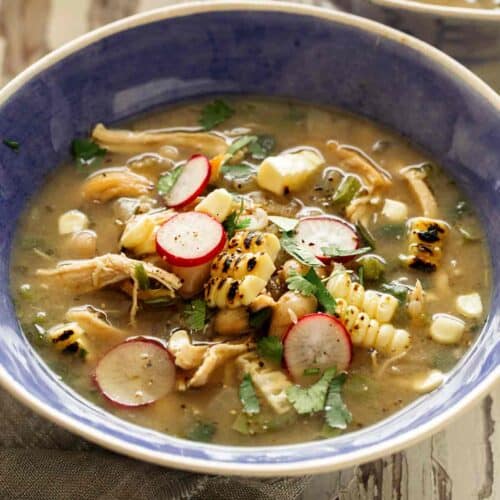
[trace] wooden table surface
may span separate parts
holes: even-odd
[[[450,424],[447,428],[434,436],[404,451],[376,461],[338,472],[314,477],[309,482],[301,498],[305,500],[345,500],[398,499],[424,500],[439,499],[495,499],[500,500],[500,431],[495,424],[500,422],[500,385],[480,403]],[[47,52],[91,29],[131,14],[166,5],[181,3],[177,0],[0,0],[0,85],[6,82],[24,68]],[[500,61],[497,67],[482,67],[477,70],[492,82],[499,81]],[[331,7],[331,3],[325,0],[302,0],[298,2]]]

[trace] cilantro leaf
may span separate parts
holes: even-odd
[[[185,305],[184,312],[184,317],[187,324],[192,330],[202,330],[205,325],[206,317],[206,305],[204,300],[200,299],[194,299]]]
[[[379,288],[382,292],[395,296],[402,305],[406,302],[408,294],[408,288],[400,283],[396,281],[392,281],[389,283],[383,283]]]
[[[3,144],[11,149],[16,152],[18,152],[20,148],[20,143],[17,141],[10,139],[5,138],[5,139],[2,140]]]
[[[136,263],[134,270],[134,274],[135,280],[136,280],[140,290],[146,290],[150,288],[150,284],[148,275],[147,274],[143,264],[142,263],[138,263],[137,265]]]
[[[223,226],[227,233],[229,238],[233,237],[236,231],[245,229],[249,226],[251,222],[251,218],[245,218],[241,219],[242,212],[244,207],[243,200],[241,200],[240,208],[236,211],[232,211],[227,218],[223,221]]]
[[[297,273],[292,273],[286,280],[289,290],[297,291],[298,292],[305,296],[310,296],[316,294],[317,290],[316,286],[303,276]]]
[[[361,237],[362,240],[365,244],[373,249],[375,249],[376,245],[375,239],[371,232],[360,222],[356,223],[356,228],[358,233]]]
[[[248,150],[251,155],[253,159],[261,160],[267,157],[272,150],[274,149],[276,142],[273,136],[264,134],[257,136],[255,141],[251,142],[248,147]]]
[[[89,139],[83,139],[77,138],[72,141],[71,150],[73,156],[76,161],[78,167],[82,167],[89,166],[97,162],[104,157],[107,151],[105,148],[101,148],[97,143]]]
[[[253,166],[245,164],[233,165],[224,164],[221,168],[222,175],[232,178],[236,179],[248,177],[255,174],[256,170]]]
[[[212,439],[216,431],[216,428],[214,424],[205,422],[198,421],[188,433],[187,432],[186,438],[193,441],[210,442]]]
[[[325,256],[333,257],[355,256],[364,254],[370,251],[371,247],[366,246],[358,249],[346,250],[340,249],[334,246],[330,246],[326,247],[321,247],[321,250]]]
[[[325,404],[325,419],[328,426],[335,429],[345,429],[352,420],[352,415],[343,401],[341,394],[342,387],[347,377],[346,373],[342,373],[331,380],[328,391]]]
[[[277,226],[282,230],[286,232],[291,231],[293,231],[297,225],[299,221],[298,219],[288,218],[289,217],[275,216],[270,216],[268,217],[271,222]]]
[[[260,413],[260,404],[255,391],[250,374],[245,374],[239,388],[239,397],[241,402],[243,406],[243,410],[245,413],[250,415]]]
[[[220,99],[216,99],[203,107],[201,114],[199,119],[199,123],[203,128],[205,130],[211,130],[216,126],[222,123],[233,115],[235,111],[224,101]]]
[[[305,279],[315,286],[315,290],[314,294],[326,312],[330,314],[335,314],[336,306],[336,302],[333,296],[329,292],[321,280],[318,276],[313,268],[311,267],[304,277]]]
[[[240,150],[245,147],[257,140],[257,136],[247,135],[243,135],[237,139],[229,146],[226,153],[232,156],[233,155]]]
[[[177,181],[180,176],[182,172],[182,166],[179,166],[162,175],[159,179],[157,185],[157,189],[160,196],[166,196],[171,190]]]
[[[258,311],[251,313],[249,319],[249,325],[255,329],[259,329],[263,328],[266,323],[270,318],[272,313],[272,310],[269,306]]]
[[[257,344],[257,348],[258,352],[261,357],[266,358],[278,364],[281,363],[282,358],[283,354],[283,345],[280,339],[276,337],[272,336],[267,336],[260,339]]]
[[[333,367],[326,370],[325,371],[319,381],[309,387],[305,388],[295,385],[289,387],[286,392],[287,398],[299,414],[314,413],[323,410],[325,406],[325,402],[330,383],[335,376],[337,368]]]
[[[302,263],[308,266],[323,266],[323,263],[316,258],[310,251],[298,244],[294,235],[291,231],[287,231],[282,234],[280,241],[282,248],[289,254],[297,260]]]

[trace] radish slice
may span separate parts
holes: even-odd
[[[312,375],[316,372],[320,373],[329,368],[335,366],[338,372],[347,370],[352,356],[352,346],[350,337],[344,326],[333,316],[323,313],[313,313],[302,317],[299,321],[290,327],[283,340],[284,348],[284,358],[286,366],[292,378],[295,382],[307,385],[318,380]]]
[[[301,219],[296,227],[296,237],[299,244],[311,252],[324,263],[329,263],[332,258],[324,255],[321,249],[324,247],[334,247],[344,252],[353,251],[357,249],[359,245],[359,239],[355,230],[349,223],[338,217],[325,215],[306,217]],[[345,256],[333,258],[333,260],[344,262],[353,258],[355,256],[345,255]]]
[[[156,245],[157,253],[166,259],[170,264],[185,267],[192,267],[201,265],[211,260],[224,248],[227,238],[223,226],[212,217],[204,213],[191,211],[180,213],[176,215],[163,224],[157,232],[156,239]]]
[[[165,198],[166,205],[173,208],[178,208],[189,204],[197,198],[204,190],[208,185],[211,173],[211,167],[208,159],[206,156],[198,154],[192,156],[182,168],[181,174]]]
[[[109,351],[98,363],[95,373],[95,381],[103,396],[112,402],[121,406],[130,407],[144,406],[152,403],[165,396],[174,389],[175,381],[175,366],[172,356],[163,344],[155,339],[140,337],[135,337],[120,344]]]

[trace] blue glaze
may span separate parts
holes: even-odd
[[[207,466],[219,464],[292,464],[312,461],[362,452],[402,436],[427,423],[458,403],[497,368],[500,362],[499,324],[500,320],[500,195],[500,112],[482,94],[412,48],[342,22],[283,12],[262,12],[220,11],[162,20],[114,34],[72,54],[35,76],[0,106],[0,138],[13,138],[21,143],[19,154],[0,146],[0,348],[0,374],[24,388],[32,397],[59,413],[69,423],[95,435],[139,447],[129,453],[158,451],[171,462],[192,458]],[[17,219],[28,198],[39,187],[47,173],[67,158],[72,138],[86,134],[95,122],[113,123],[161,105],[214,93],[236,93],[286,96],[336,106],[370,117],[397,130],[432,154],[460,184],[478,209],[488,234],[494,269],[492,308],[485,329],[444,386],[373,427],[330,440],[301,445],[247,449],[188,442],[142,428],[116,418],[85,401],[58,380],[34,352],[17,325],[9,294],[9,254]]]

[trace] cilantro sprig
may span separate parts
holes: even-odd
[[[186,438],[193,441],[210,442],[213,438],[216,432],[216,428],[213,423],[207,422],[198,421],[194,425],[187,433]]]
[[[239,397],[241,402],[243,406],[243,410],[246,414],[251,415],[260,413],[260,404],[250,375],[246,374],[243,378],[239,388]]]
[[[107,149],[101,147],[95,142],[89,139],[76,138],[72,142],[71,147],[71,151],[78,167],[81,168],[88,167],[99,163],[106,154],[107,153]]]
[[[197,331],[201,330],[204,328],[206,320],[206,304],[204,300],[200,299],[194,299],[189,302],[185,305],[184,312],[184,318],[186,323],[190,329]]]
[[[325,311],[330,314],[334,314],[336,309],[336,302],[333,296],[328,291],[323,283],[312,267],[304,276],[294,273],[286,280],[290,290],[296,291],[304,295],[314,295]]]
[[[362,255],[372,250],[371,247],[366,246],[361,248],[348,250],[341,249],[334,246],[328,246],[326,247],[321,247],[321,252],[322,250],[323,255],[330,257],[346,257]]]
[[[260,339],[257,344],[257,349],[260,356],[269,360],[277,364],[280,364],[283,356],[283,345],[280,339],[276,337],[272,336],[267,336]]]
[[[157,185],[157,189],[160,196],[166,196],[171,190],[177,181],[180,176],[182,172],[182,166],[179,166],[162,175],[159,179]]]
[[[315,267],[319,266],[323,266],[323,263],[318,259],[306,248],[300,245],[297,241],[295,235],[294,231],[287,231],[282,233],[280,240],[281,245],[284,250],[290,255],[300,262],[308,266]]]
[[[232,211],[224,221],[223,226],[227,233],[228,238],[232,238],[236,232],[236,231],[246,229],[251,224],[251,219],[247,217],[245,218],[241,218],[244,208],[244,203],[242,199],[238,210]]]
[[[216,99],[203,107],[199,121],[199,123],[203,129],[207,131],[212,129],[225,121],[234,115],[234,109],[223,100],[219,99]]]
[[[326,398],[324,410],[325,410],[325,419],[328,426],[333,429],[345,429],[352,420],[352,415],[342,399],[342,388],[347,378],[346,373],[340,373],[339,375],[332,379],[329,385],[328,393]]]

